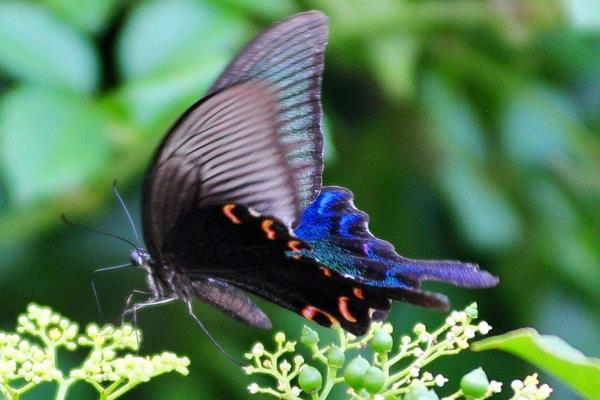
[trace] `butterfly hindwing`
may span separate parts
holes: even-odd
[[[397,254],[390,243],[377,238],[369,231],[367,214],[357,209],[353,203],[352,193],[347,189],[339,187],[324,187],[318,198],[304,211],[300,224],[293,230],[296,235],[311,245],[315,259],[348,278],[369,286],[393,292],[399,295],[396,299],[435,308],[445,308],[447,303],[444,297],[419,290],[422,280],[433,280],[445,282],[464,287],[488,287],[497,284],[497,279],[485,271],[480,271],[475,264],[453,261],[419,260],[405,258]]]
[[[274,217],[260,215],[256,211],[238,204],[231,203],[218,206],[198,208],[182,216],[165,242],[165,262],[175,266],[193,282],[208,279],[212,282],[226,283],[255,293],[306,318],[326,326],[338,324],[347,330],[356,334],[364,333],[372,321],[385,317],[390,307],[390,302],[386,294],[344,278],[334,271],[315,261],[302,255],[306,251],[311,251],[310,246],[292,235],[286,225]],[[249,318],[238,312],[236,317],[254,325]],[[210,303],[215,304],[215,296]]]
[[[235,319],[253,326],[265,329],[270,329],[272,325],[270,320],[266,314],[240,290],[230,285],[223,281],[211,278],[200,278],[198,277],[191,282],[194,289],[193,293],[201,300],[221,310]]]

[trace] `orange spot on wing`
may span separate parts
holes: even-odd
[[[358,288],[353,288],[353,292],[356,297],[362,300],[364,299],[364,295],[362,289]]]
[[[296,252],[302,251],[301,250],[301,248],[302,242],[297,240],[292,240],[288,241],[288,247],[291,251]],[[302,258],[299,254],[295,255],[292,255],[292,258],[298,260]]]
[[[225,215],[232,223],[237,224],[241,224],[242,222],[233,212],[234,208],[235,209],[236,205],[232,204],[227,204],[223,206],[222,210]]]
[[[311,320],[318,314],[319,310],[314,307],[310,306],[307,306],[302,309],[301,313],[306,319]]]
[[[355,317],[351,314],[348,308],[348,304],[349,298],[345,296],[341,296],[338,300],[338,307],[340,312],[345,319],[350,322],[355,322],[357,321]]]
[[[320,268],[325,276],[327,277],[331,277],[332,275],[332,274],[331,270],[325,267],[320,267]]]
[[[301,248],[302,242],[301,242],[297,240],[292,240],[288,241],[288,248],[293,251],[296,252],[301,251]]]
[[[339,324],[338,320],[329,313],[312,306],[308,305],[302,309],[301,313],[306,319],[310,320],[314,320],[315,317],[319,314],[321,314],[328,318],[332,326],[333,325],[337,325]]]
[[[266,219],[262,222],[261,226],[263,230],[266,234],[268,239],[271,240],[275,240],[276,238],[277,232],[273,229],[271,228],[274,222],[274,221],[270,219]]]

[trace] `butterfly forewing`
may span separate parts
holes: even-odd
[[[292,145],[286,155],[288,161],[295,171],[301,208],[305,207],[316,197],[321,187],[323,164],[322,158],[323,144],[321,129],[321,84],[324,62],[324,53],[328,35],[327,18],[322,12],[312,11],[298,14],[272,26],[260,34],[241,51],[220,76],[209,92],[213,93],[238,83],[250,81],[259,81],[268,83],[270,87],[278,92],[280,100],[278,118],[281,123],[279,132],[282,142]]]
[[[277,119],[278,105],[277,95],[263,84],[256,82],[236,85],[208,97],[193,106],[175,125],[159,149],[145,182],[143,200],[144,233],[152,254],[159,259],[163,258],[163,246],[165,237],[174,227],[175,222],[191,208],[231,202],[239,202],[290,223],[296,219],[298,212],[297,187],[293,171],[285,159],[286,145],[281,142],[278,133],[279,123]]]

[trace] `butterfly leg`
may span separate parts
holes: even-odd
[[[138,347],[140,342],[138,334],[137,312],[142,309],[148,307],[161,305],[169,303],[177,299],[176,295],[171,297],[155,298],[153,297],[143,302],[139,303],[135,303],[130,307],[126,308],[123,312],[122,317],[122,321],[124,321],[127,314],[132,314],[133,323],[134,325]],[[130,302],[133,295],[141,293],[148,293],[138,290],[134,290],[130,295],[127,302]]]
[[[146,301],[139,303],[135,303],[130,307],[125,309],[122,316],[123,320],[128,314],[133,314],[134,320],[138,311],[144,308],[161,305],[169,303],[178,299],[178,296],[168,296],[170,297],[155,298],[151,298]],[[135,293],[131,293],[133,294],[129,296],[131,296]]]
[[[131,309],[132,302],[135,295],[140,295],[142,294],[147,296],[151,296],[152,294],[151,292],[135,289],[127,296],[124,307],[124,310],[121,316],[121,324],[124,324],[125,320],[125,316],[127,315],[127,310]]]
[[[194,313],[191,299],[184,301],[189,314],[194,320],[201,329],[208,337],[216,348],[220,351],[231,361],[236,364],[240,366],[244,366],[245,364],[233,358],[222,346],[219,342],[208,330],[198,316]]]

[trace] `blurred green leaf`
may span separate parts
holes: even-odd
[[[211,0],[216,6],[229,9],[237,14],[251,14],[261,16],[273,20],[287,17],[299,11],[298,5],[292,0],[264,0],[260,1],[252,0]]]
[[[464,161],[460,162],[456,161],[444,165],[439,172],[439,181],[455,215],[455,220],[469,242],[476,248],[492,251],[503,250],[516,243],[521,237],[521,227],[518,215],[508,200],[502,188],[492,183],[484,173],[479,168]]]
[[[599,32],[600,30],[600,6],[596,0],[563,0],[562,3],[570,22],[575,28]]]
[[[33,82],[53,85],[84,92],[89,92],[97,88],[99,71],[97,55],[90,41],[83,35],[53,16],[49,10],[28,2],[8,2],[0,4],[0,69],[17,78]]]
[[[568,344],[558,337],[549,335],[541,335],[535,330],[531,328],[525,328],[494,337],[487,338],[472,344],[472,350],[481,351],[496,349],[505,351],[515,355],[555,375],[583,395],[590,399],[600,399],[600,360],[587,357],[582,353]]]
[[[6,95],[0,105],[0,157],[5,166],[9,188],[19,202],[26,203],[40,197],[60,194],[76,186],[97,173],[107,155],[108,146],[106,127],[101,114],[93,103],[82,97],[72,93],[51,91],[47,89],[28,87],[23,87],[15,90]]]
[[[229,55],[241,46],[249,30],[243,19],[228,14],[208,4],[192,0],[153,0],[140,3],[131,13],[119,37],[117,56],[122,76],[128,79],[143,77],[156,73],[191,65],[201,66],[206,59],[211,59],[216,55]]]
[[[503,249],[515,243],[520,236],[520,223],[519,218],[501,187],[491,181],[484,168],[487,155],[486,145],[484,139],[484,131],[471,104],[466,97],[440,75],[432,72],[425,74],[422,84],[422,99],[425,112],[429,116],[430,138],[436,151],[436,155],[440,160],[438,165],[434,164],[438,181],[454,212],[456,221],[468,240],[475,246],[491,250]]]
[[[483,162],[487,156],[486,146],[484,140],[484,131],[471,104],[466,97],[437,73],[430,72],[425,74],[422,80],[421,94],[424,110],[429,118],[430,126],[430,136],[436,148],[440,150],[442,158],[449,157],[457,157],[463,159],[473,159]]]
[[[379,81],[383,90],[393,99],[405,99],[414,95],[416,83],[416,78],[417,58],[419,54],[419,46],[416,37],[412,35],[404,34],[406,35],[399,35],[376,38],[369,44],[371,53],[371,59],[369,63],[375,76]]]
[[[44,3],[58,15],[75,26],[87,32],[97,33],[103,30],[116,10],[120,3],[118,0],[43,0]]]
[[[578,154],[575,148],[575,141],[578,133],[583,127],[577,116],[574,106],[565,96],[545,88],[538,87],[518,91],[513,97],[507,99],[506,106],[501,115],[501,129],[504,149],[512,159],[522,164],[533,164],[551,166],[556,163],[567,163]]]
[[[532,206],[532,215],[536,220],[537,233],[535,242],[539,248],[539,254],[560,273],[558,280],[563,283],[566,278],[588,293],[590,299],[598,301],[597,294],[600,283],[600,246],[599,239],[595,233],[596,229],[592,222],[581,216],[576,208],[565,194],[561,190],[559,186],[550,180],[536,175],[529,185],[529,196],[528,201]]]
[[[183,65],[173,70],[169,73],[136,80],[126,83],[111,99],[119,103],[133,123],[144,128],[150,128],[154,126],[166,117],[173,119],[177,117],[173,112],[182,112],[181,107],[189,106],[200,97],[206,91],[221,69],[227,62],[227,56],[214,54],[205,58],[203,62],[197,65]]]

